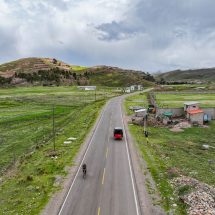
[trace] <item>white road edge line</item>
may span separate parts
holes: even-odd
[[[77,177],[82,165],[85,158],[89,150],[91,145],[92,145],[92,142],[94,138],[94,136],[101,122],[101,120],[103,116],[107,106],[108,106],[109,102],[105,105],[105,106],[103,110],[98,123],[94,131],[93,130],[93,134],[89,143],[87,147],[87,149],[82,160],[80,165],[76,173],[75,178],[74,178],[69,190],[60,209],[60,212],[59,210],[58,215],[60,215],[62,212],[66,202],[75,182]]]
[[[136,209],[137,215],[141,214],[139,213],[139,209],[137,201],[137,194],[135,188],[134,182],[134,178],[131,165],[131,160],[128,148],[127,136],[125,131],[125,127],[123,118],[122,109],[122,102],[120,103],[121,117],[123,125],[123,128],[125,135],[124,134],[125,138],[126,147],[128,158],[129,166],[131,178],[133,191],[135,202]]]

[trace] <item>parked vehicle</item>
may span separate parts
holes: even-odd
[[[120,127],[115,127],[113,132],[114,138],[116,141],[117,139],[120,140],[123,138],[123,129]]]

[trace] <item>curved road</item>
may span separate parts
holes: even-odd
[[[83,180],[80,167],[67,195],[58,214],[59,215],[139,215],[139,205],[135,187],[130,159],[126,137],[125,134],[122,141],[115,141],[113,138],[113,127],[124,127],[123,122],[121,104],[122,97],[116,97],[118,98],[111,99],[105,108],[96,128],[95,132],[90,142],[87,150],[82,162],[87,163],[87,178]]]

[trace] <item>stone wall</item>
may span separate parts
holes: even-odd
[[[184,108],[157,108],[156,111],[156,116],[160,116],[161,115],[165,112],[172,112],[173,114],[173,116],[183,116],[185,115]]]
[[[183,116],[185,117],[184,107],[178,108],[162,108],[157,105],[156,100],[156,94],[215,94],[215,91],[182,91],[178,92],[172,91],[160,91],[162,92],[158,92],[150,93],[150,98],[151,102],[156,108],[156,116],[160,116],[165,112],[172,112],[173,114],[173,116]],[[205,108],[201,108],[201,104],[200,105],[200,109],[201,109],[205,112],[204,113],[210,116],[212,120],[215,120],[215,107]]]
[[[200,108],[203,109],[204,113],[209,115],[210,117],[211,115],[212,120],[215,120],[215,108]]]
[[[161,115],[165,112],[172,112],[173,114],[173,116],[185,116],[184,108],[157,108],[156,111],[156,116],[160,116]],[[204,113],[209,115],[210,117],[211,115],[211,119],[214,120],[215,120],[215,108],[199,108],[201,109],[205,112]]]

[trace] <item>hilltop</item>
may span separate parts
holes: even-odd
[[[186,70],[177,70],[164,73],[157,75],[156,78],[158,80],[165,79],[163,80],[168,81],[172,82],[175,81],[180,82],[184,81],[193,82],[197,82],[201,81],[202,82],[215,81],[215,68],[207,68],[209,69],[204,69]]]
[[[0,86],[12,86],[41,85],[45,86],[50,85],[100,85],[112,87],[123,87],[134,84],[142,84],[146,86],[152,85],[153,77],[149,73],[145,73],[140,71],[122,69],[117,67],[105,66],[84,67],[84,66],[71,65],[59,60],[52,58],[25,58],[21,59],[0,65]]]

